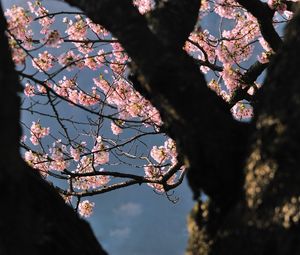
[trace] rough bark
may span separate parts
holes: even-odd
[[[61,255],[65,254],[96,255],[105,255],[106,253],[98,243],[89,226],[88,223],[78,217],[71,208],[67,206],[55,190],[51,187],[38,175],[36,171],[27,166],[21,158],[19,151],[19,142],[21,131],[19,123],[20,113],[20,99],[17,93],[21,88],[12,62],[7,40],[4,32],[6,27],[5,21],[0,5],[0,53],[1,57],[0,66],[0,83],[1,89],[0,114],[1,126],[0,124],[1,142],[0,173],[0,184],[2,191],[0,217],[0,254],[6,255],[27,254],[35,255],[48,254],[52,254]]]

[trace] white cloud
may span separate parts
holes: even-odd
[[[118,228],[110,231],[110,235],[111,237],[120,238],[125,239],[123,238],[128,238],[131,232],[131,229],[128,227],[124,227],[126,228]]]
[[[124,204],[123,204],[118,208],[114,210],[114,213],[120,215],[124,216],[133,217],[140,215],[142,212],[142,206],[140,204],[131,202],[129,202]]]

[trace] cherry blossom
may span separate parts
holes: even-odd
[[[50,166],[48,159],[48,155],[46,153],[45,155],[36,153],[30,150],[25,152],[24,158],[27,164],[31,166],[32,168],[37,169],[39,170],[42,176],[47,177],[48,175],[49,166]]]
[[[28,14],[25,9],[19,6],[14,5],[11,9],[7,9],[5,13],[8,23],[8,29],[10,32],[16,39],[21,40],[25,43],[25,47],[29,49],[31,48],[32,34],[32,30],[28,28],[30,24],[33,20],[33,18],[29,15]]]
[[[30,12],[36,16],[36,17],[40,17],[38,20],[39,24],[43,27],[42,28],[40,31],[41,34],[47,34],[50,26],[54,23],[55,19],[54,17],[52,18],[50,18],[48,14],[49,14],[48,10],[42,5],[41,1],[38,0],[33,3],[31,2],[27,2]]]
[[[139,12],[142,14],[144,14],[150,11],[154,8],[155,4],[156,3],[152,0],[133,0],[133,4],[138,7]]]
[[[35,95],[35,87],[29,83],[26,83],[25,86],[24,93],[27,97],[31,97]]]
[[[245,103],[241,101],[239,101],[233,106],[231,110],[233,114],[233,116],[237,119],[248,119],[252,117],[253,117],[253,108]]]
[[[164,174],[166,173],[164,168],[162,168],[156,167],[152,165],[149,165],[144,167],[145,175],[147,178],[155,180],[156,179],[162,179]],[[158,183],[148,183],[148,186],[152,187],[155,191],[159,192],[163,192],[165,191],[163,185]],[[176,175],[172,175],[172,176],[167,182],[168,185],[172,185],[174,182],[176,178]]]
[[[94,206],[95,205],[94,203],[87,200],[83,200],[85,201],[80,202],[78,206],[78,210],[80,215],[83,217],[90,217],[92,215]]]
[[[65,160],[65,156],[64,156],[67,151],[66,148],[66,146],[61,143],[61,140],[57,140],[59,141],[54,142],[52,146],[52,148],[50,148],[51,158],[50,168],[57,171],[62,171],[66,169],[68,167],[69,163]]]
[[[34,145],[38,145],[39,143],[39,139],[40,139],[48,135],[49,135],[50,129],[49,127],[46,128],[41,126],[40,123],[32,122],[31,129],[30,127],[31,135],[30,140]]]
[[[106,147],[103,142],[101,136],[99,136],[96,140],[96,144],[93,148],[92,150],[94,157],[94,161],[95,165],[101,165],[107,163],[109,160],[109,153],[110,152],[106,151]]]
[[[98,188],[98,187],[106,185],[110,180],[110,176],[101,175],[101,172],[104,172],[103,168],[101,168],[98,172],[97,170],[98,175],[80,177],[76,177],[74,181],[73,182],[73,186],[78,189],[85,190]],[[77,166],[76,173],[82,174],[87,173],[95,173],[94,167],[98,165],[99,164],[95,162],[92,157],[84,156],[83,156],[80,161],[80,162]]]
[[[53,63],[55,60],[54,56],[47,51],[42,52],[44,53],[39,53],[38,56],[38,58],[34,58],[32,61],[32,65],[41,72],[46,71],[47,71],[53,67],[54,63]]]
[[[46,37],[41,40],[43,43],[47,43],[45,44],[50,47],[59,48],[61,43],[63,42],[63,39],[61,39],[61,36],[58,30],[49,30],[46,35]]]
[[[118,135],[122,133],[123,131],[121,127],[120,129],[120,126],[115,124],[114,122],[111,122],[111,129],[114,135]]]
[[[67,66],[67,70],[71,71],[75,66],[80,67],[82,66],[79,60],[82,59],[82,56],[79,54],[76,55],[72,50],[68,51],[69,52],[64,53],[58,57],[58,63],[63,66]]]

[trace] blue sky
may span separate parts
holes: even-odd
[[[112,255],[154,255],[166,255],[170,254],[175,255],[183,255],[187,242],[186,218],[193,205],[192,196],[191,192],[185,181],[180,187],[176,189],[175,194],[180,199],[175,205],[164,196],[156,194],[152,189],[145,185],[126,188],[101,195],[90,199],[96,203],[95,210],[93,216],[88,219],[98,239],[105,249]],[[67,10],[68,7],[60,2],[51,0],[47,1],[49,9],[56,11]],[[28,1],[16,0],[2,0],[5,9],[14,4],[20,4],[24,5]],[[23,115],[23,121],[30,123],[30,116]]]

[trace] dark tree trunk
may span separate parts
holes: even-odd
[[[88,223],[78,217],[70,207],[66,206],[63,200],[54,189],[47,184],[35,171],[26,165],[20,156],[19,149],[19,142],[21,131],[19,123],[20,111],[20,99],[17,94],[20,89],[19,81],[12,62],[7,40],[5,34],[6,24],[0,5],[0,53],[1,57],[0,66],[0,84],[1,88],[0,113],[1,152],[0,163],[0,186],[2,191],[0,217],[0,255],[17,255],[22,254],[39,255],[43,254],[56,255],[74,254],[87,255],[106,255],[94,236]]]

